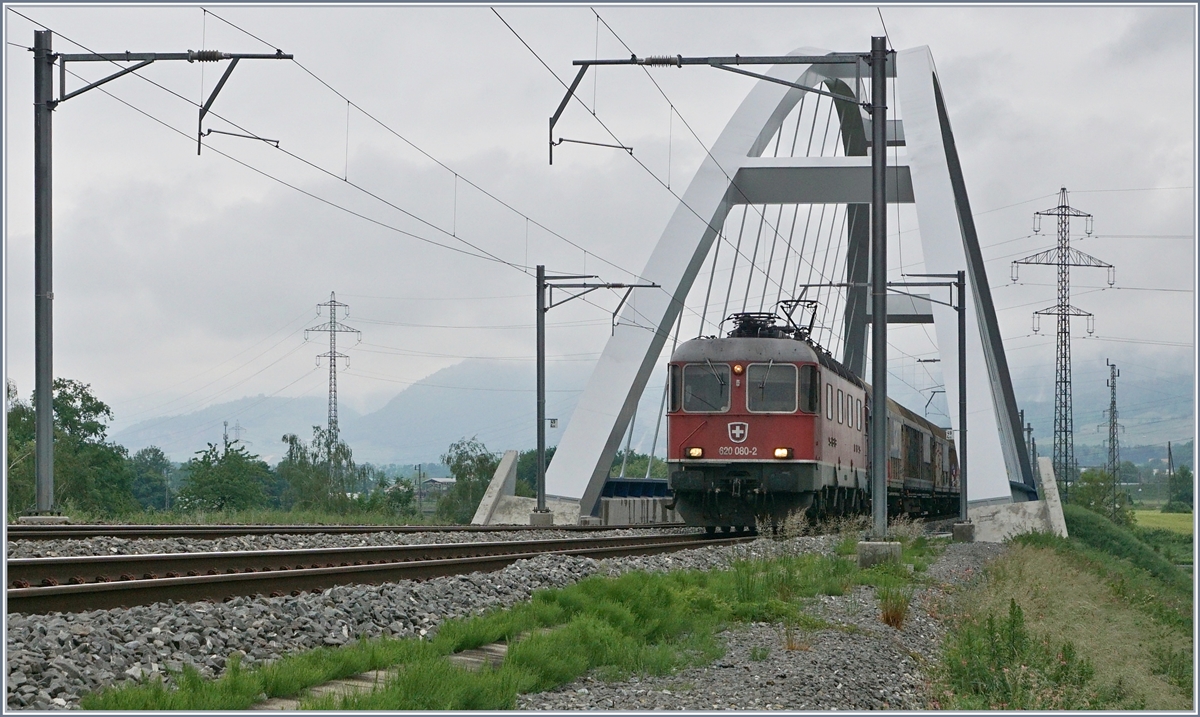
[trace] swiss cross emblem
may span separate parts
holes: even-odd
[[[731,441],[735,443],[741,443],[745,441],[748,435],[748,424],[744,422],[732,422],[728,424],[728,434]]]

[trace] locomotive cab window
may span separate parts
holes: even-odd
[[[859,431],[862,429],[863,407],[862,401],[859,399],[855,399],[855,404],[856,408],[855,413],[856,427]]]
[[[779,364],[771,362],[766,364],[750,364],[747,368],[747,380],[746,387],[747,409],[752,412],[795,412],[797,408],[797,370],[794,364]]]
[[[680,410],[682,390],[681,373],[681,367],[677,365],[670,365],[668,374],[670,403],[669,401],[669,412],[676,412]]]
[[[697,364],[686,364],[683,369],[683,384],[682,407],[685,412],[726,412],[730,405],[730,367],[726,364],[716,364],[706,362]]]
[[[802,410],[811,413],[818,413],[820,408],[819,376],[816,365],[801,365],[800,372],[800,393]]]
[[[827,420],[833,421],[833,412],[834,408],[833,395],[833,389],[832,384],[828,383],[826,385],[826,412]]]

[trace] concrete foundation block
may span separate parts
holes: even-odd
[[[899,563],[901,559],[901,542],[884,542],[862,541],[857,544],[858,567],[865,569],[880,563],[891,562]]]
[[[602,524],[601,518],[597,516],[581,516],[579,520],[579,525],[584,526],[601,526]]]
[[[71,523],[69,516],[55,515],[30,515],[28,516],[21,516],[17,519],[19,524],[48,525],[65,525]]]
[[[515,492],[516,472],[519,455],[518,451],[506,451],[498,465],[497,469],[482,499],[472,520],[472,525],[484,525],[493,524],[495,514],[504,497],[513,496]]]
[[[953,542],[970,543],[975,541],[975,524],[968,522],[953,523],[952,530]]]
[[[546,527],[553,526],[554,522],[554,514],[549,510],[542,512],[535,510],[530,512],[529,526]]]
[[[673,524],[684,522],[676,511],[668,506],[673,504],[673,499],[666,497],[638,497],[608,498],[600,498],[599,517],[603,525]]]

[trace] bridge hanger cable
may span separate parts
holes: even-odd
[[[779,209],[772,233],[771,258],[767,260],[763,277],[764,284],[763,293],[764,297],[769,284],[770,274],[772,267],[774,249],[779,237],[779,229],[778,218],[782,211],[782,205],[779,205]],[[757,257],[759,243],[761,239],[763,225],[766,221],[767,205],[764,203],[760,218],[759,229],[756,238],[754,251],[752,255],[752,265]],[[745,312],[748,305],[748,297],[753,284],[753,272],[748,277],[743,304],[743,312]],[[773,150],[773,156],[778,157],[778,152],[783,133],[781,124],[780,130],[776,132],[776,140]],[[760,312],[762,309],[762,302],[760,302]]]
[[[715,158],[705,143],[701,140],[681,113],[676,109],[677,115],[702,148],[707,156],[728,180],[730,184],[744,199],[748,198],[730,174]],[[630,156],[684,206],[699,219],[720,235],[718,229],[712,226],[711,220],[706,220],[678,194],[673,190],[638,158],[631,154]],[[495,9],[491,8],[493,12],[501,21],[552,75],[565,88],[570,89],[567,85]],[[597,12],[592,8],[597,17],[621,44],[632,53],[628,45]],[[667,102],[674,105],[666,94],[644,66],[641,67]],[[597,115],[593,115],[602,128],[619,144],[623,144],[617,137]],[[572,92],[569,96],[573,98],[586,108],[582,101]]]
[[[798,217],[799,204],[795,204],[788,236],[787,247],[784,253],[783,265],[780,274],[780,282],[776,300],[776,305],[782,298],[782,293],[787,271],[788,261],[791,253],[796,221]],[[797,118],[789,156],[794,158],[801,116],[803,112],[804,102],[808,94],[802,96],[797,113]],[[764,297],[766,287],[764,284]]]
[[[719,320],[722,321],[728,316],[728,307],[736,274],[737,260],[738,256],[742,256],[740,249],[743,237],[746,219],[749,212],[749,206],[745,205],[743,209],[735,253],[733,257],[730,272],[730,278],[726,294],[724,306]]]
[[[716,246],[713,249],[713,256],[710,268],[710,274],[702,312],[700,315],[700,326],[697,335],[702,335],[704,330],[714,277],[715,277],[717,264],[721,243],[719,239],[714,242]]]
[[[755,211],[759,217],[758,226],[755,236],[754,247],[751,254],[747,272],[746,285],[743,299],[742,312],[747,311],[748,298],[754,277],[754,269],[759,268],[760,272],[762,269],[757,266],[758,251],[762,236],[762,232],[765,222],[765,211]],[[763,206],[765,210],[766,205]]]
[[[683,115],[676,108],[675,112],[688,130],[704,151],[707,156],[722,173],[732,186],[744,199],[748,198],[729,173],[712,154],[706,143],[702,141]],[[628,52],[636,56],[632,49],[598,13],[593,8],[589,8]],[[640,66],[644,73],[667,102],[674,108],[674,104],[644,64]],[[801,109],[804,99],[810,94],[806,92],[801,97]],[[782,291],[782,282],[776,282]],[[821,97],[819,94],[816,100],[820,101]],[[799,117],[798,112],[797,127],[798,131]],[[798,260],[804,258],[798,256]],[[782,125],[779,131],[782,132]]]

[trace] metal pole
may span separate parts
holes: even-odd
[[[544,265],[537,265],[536,271],[537,291],[537,335],[536,339],[537,347],[536,367],[537,379],[536,399],[537,406],[537,512],[546,512],[545,477],[546,464],[545,457],[545,342],[546,286]]]
[[[872,378],[871,427],[872,439],[871,473],[873,536],[878,539],[885,538],[887,531],[887,462],[888,458],[887,401],[887,338],[886,334],[887,262],[885,173],[886,161],[886,37],[872,37],[871,63],[872,77],[872,219],[871,256],[873,313],[872,318]]]
[[[966,364],[966,316],[965,271],[959,270],[956,282],[958,302],[958,370],[959,392],[959,425],[958,448],[960,479],[960,521],[968,522],[967,465],[967,402],[966,393],[967,389]]]
[[[54,511],[53,430],[53,404],[52,303],[53,299],[52,268],[52,141],[53,69],[55,58],[51,50],[52,32],[47,30],[34,32],[34,96],[35,122],[34,132],[35,270],[35,373],[36,511],[40,515]]]

